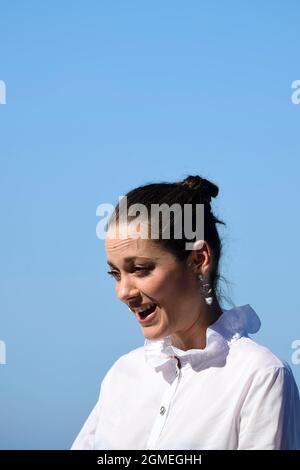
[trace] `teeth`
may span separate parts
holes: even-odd
[[[150,309],[154,306],[157,305],[153,303],[151,304],[150,304],[146,307],[144,307],[136,309],[137,312],[140,313],[144,313]]]

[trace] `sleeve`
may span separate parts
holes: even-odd
[[[110,371],[108,371],[104,377],[100,386],[100,390],[98,400],[93,408],[90,413],[83,426],[72,445],[70,450],[94,450],[95,446],[95,436],[98,425],[100,419],[100,415],[103,399],[103,393]]]
[[[100,398],[90,413],[82,428],[76,438],[71,447],[71,450],[94,450],[94,442],[95,434],[99,418]]]
[[[245,449],[250,450],[258,449],[263,450],[291,450],[300,449],[300,407],[299,392],[290,367],[287,364],[279,367],[272,367],[260,370],[255,376],[251,384],[241,409],[240,416],[239,440],[238,449],[241,450]]]

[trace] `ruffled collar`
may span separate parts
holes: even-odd
[[[144,352],[146,362],[155,368],[163,368],[165,364],[174,360],[175,355],[180,359],[181,367],[188,365],[199,371],[212,365],[221,365],[228,353],[230,345],[239,338],[258,331],[261,324],[260,320],[256,313],[249,304],[241,306],[227,310],[222,308],[222,314],[217,321],[209,326],[206,331],[206,347],[203,349],[192,349],[185,351],[172,346],[171,336],[167,336],[161,339],[156,340],[146,339],[144,345]]]

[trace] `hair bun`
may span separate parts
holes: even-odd
[[[180,184],[183,186],[195,191],[199,191],[200,194],[201,192],[201,198],[206,202],[211,202],[211,198],[215,198],[218,194],[219,192],[219,188],[213,183],[208,180],[197,175],[193,176],[189,176],[183,180]]]

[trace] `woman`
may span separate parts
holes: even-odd
[[[99,399],[73,444],[72,449],[293,449],[300,448],[300,414],[299,393],[290,367],[266,348],[248,337],[260,328],[260,320],[249,304],[225,310],[220,306],[218,288],[221,243],[216,225],[221,222],[212,214],[210,202],[218,193],[218,186],[200,176],[190,176],[181,182],[149,184],[130,191],[126,196],[126,208],[142,207],[147,209],[140,218],[128,210],[125,219],[122,201],[118,204],[109,222],[106,237],[106,253],[118,298],[125,303],[140,324],[145,340],[144,346],[125,354],[114,363],[102,381]],[[197,231],[202,223],[204,237],[187,238],[182,215],[190,215],[187,219]],[[152,209],[163,204],[165,208],[175,207],[174,212],[169,211],[168,224],[152,213]],[[200,224],[196,212],[201,207],[203,212]]]

